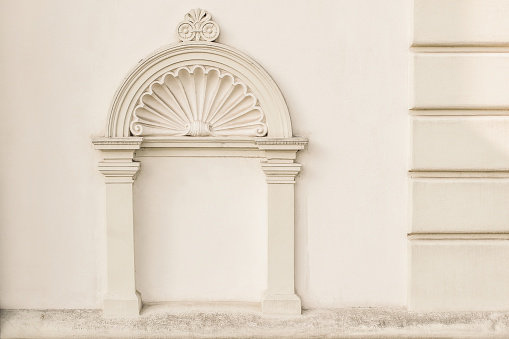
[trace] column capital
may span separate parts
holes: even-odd
[[[295,163],[274,163],[266,162],[261,165],[262,169],[266,175],[267,183],[272,184],[294,184],[296,175],[300,172],[301,164]]]
[[[132,162],[125,162],[101,161],[98,165],[99,170],[105,177],[107,184],[112,183],[133,183],[139,171],[140,167],[140,163],[131,161]]]
[[[258,148],[264,151],[265,156],[267,163],[293,163],[296,158],[297,152],[305,148],[308,142],[306,138],[299,137],[285,138],[275,138],[262,137],[258,138],[255,138],[255,142]]]
[[[103,161],[100,161],[98,166],[101,173],[105,176],[107,184],[112,183],[133,183],[140,168],[140,163],[132,161],[136,150],[140,149],[143,138],[139,137],[123,137],[121,138],[100,138],[93,140],[94,147],[102,152]]]
[[[136,150],[140,149],[143,138],[141,137],[122,137],[120,138],[99,138],[92,141],[96,149],[101,150],[102,154],[104,160],[110,162],[130,162],[134,158],[134,154]]]

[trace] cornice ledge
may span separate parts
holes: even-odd
[[[151,136],[149,137],[144,137],[141,147],[144,148],[220,148],[251,149],[258,149],[252,137],[195,137],[185,136],[179,137]]]
[[[308,139],[303,137],[276,138],[266,137],[258,137],[254,138],[255,142],[259,149],[264,150],[294,150],[296,151],[305,149],[308,143]]]
[[[92,140],[92,142],[97,150],[121,150],[123,149],[128,150],[136,150],[140,148],[143,141],[143,137],[102,137],[98,138]]]

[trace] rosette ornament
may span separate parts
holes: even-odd
[[[245,84],[228,72],[213,67],[193,66],[185,67],[164,74],[159,78],[151,83],[141,96],[134,111],[130,126],[131,133],[136,136],[189,136],[194,137],[217,136],[265,136],[267,132],[265,115],[256,98]]]
[[[211,20],[211,15],[208,11],[200,9],[193,9],[186,14],[184,18],[185,20],[178,25],[177,29],[177,33],[181,41],[214,41],[219,35],[219,26],[215,22]]]

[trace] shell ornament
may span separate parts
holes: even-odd
[[[159,79],[152,82],[141,96],[135,108],[130,126],[131,133],[135,136],[185,136],[196,137],[219,136],[264,136],[268,133],[265,117],[256,97],[251,93],[246,85],[229,73],[214,67],[194,66],[180,68],[162,75]]]

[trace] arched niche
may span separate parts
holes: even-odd
[[[308,139],[293,136],[289,112],[281,91],[265,70],[248,56],[230,47],[214,42],[219,34],[219,28],[207,11],[197,9],[189,12],[176,30],[181,42],[167,46],[149,55],[130,71],[115,94],[109,113],[105,137],[92,140],[94,144],[103,154],[98,168],[105,176],[106,185],[108,290],[103,302],[103,315],[110,317],[128,317],[138,315],[142,305],[141,295],[136,291],[134,259],[133,218],[133,200],[132,187],[145,156],[192,156],[253,157],[261,159],[261,167],[267,177],[268,241],[267,290],[261,302],[263,312],[270,314],[301,314],[301,302],[294,289],[294,184],[301,165],[295,162],[297,152],[305,148]]]
[[[190,67],[198,65],[218,68],[230,73],[246,84],[258,100],[266,115],[268,128],[268,137],[279,138],[289,138],[293,137],[290,117],[286,103],[282,94],[275,82],[265,70],[252,59],[246,55],[228,46],[219,43],[203,41],[191,41],[169,45],[155,52],[141,61],[128,75],[116,93],[110,109],[106,136],[111,138],[131,136],[129,126],[133,112],[140,97],[151,83],[166,73],[184,67]]]

